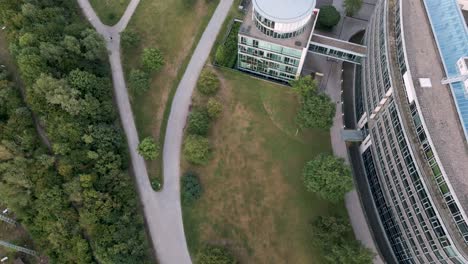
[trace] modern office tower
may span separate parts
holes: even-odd
[[[362,66],[361,91],[356,97],[356,111],[359,128],[364,132],[365,139],[359,147],[368,182],[380,220],[390,246],[398,263],[468,263],[468,104],[468,95],[466,66],[468,53],[468,29],[456,0],[380,0],[366,32],[364,43],[367,47],[367,56]]]
[[[315,0],[297,0],[293,1],[277,0],[253,0],[253,4],[249,7],[248,12],[239,30],[238,43],[238,61],[237,65],[239,69],[282,81],[288,81],[294,79],[300,75],[315,25],[318,10],[315,7]]]

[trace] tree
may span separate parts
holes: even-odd
[[[138,153],[142,156],[147,160],[152,160],[156,159],[159,155],[160,147],[154,142],[153,138],[149,137],[147,137],[142,140],[138,146]]]
[[[198,135],[205,136],[209,133],[208,132],[210,125],[210,117],[206,109],[199,109],[191,112],[189,116],[188,127],[187,129],[188,133]]]
[[[347,192],[351,190],[353,186],[353,182],[349,166],[345,164],[343,159],[337,158],[331,155],[321,154],[311,161],[307,162],[303,170],[304,182],[307,190],[316,193],[321,197],[331,202],[335,203],[342,200]]]
[[[305,97],[311,94],[316,94],[318,89],[317,88],[317,84],[314,79],[313,80],[311,76],[305,76],[291,81],[290,83],[293,89],[296,93],[302,97]]]
[[[297,113],[296,122],[301,128],[315,128],[328,129],[332,126],[335,113],[335,106],[327,95],[318,92],[316,82],[310,77],[303,77],[291,82],[294,91],[299,95],[300,101],[300,107]]]
[[[208,99],[207,108],[208,115],[211,119],[215,119],[222,113],[223,109],[223,107],[221,103],[217,100],[213,98]]]
[[[195,263],[200,264],[233,264],[237,263],[237,262],[229,251],[223,247],[206,245],[197,253],[196,259]]]
[[[317,21],[319,25],[320,26],[325,29],[330,29],[339,23],[341,17],[339,12],[338,12],[334,6],[330,5],[325,5],[320,8],[319,16]]]
[[[190,162],[196,165],[206,165],[211,157],[211,147],[208,139],[198,135],[189,135],[185,140],[183,152],[186,159]]]
[[[191,171],[188,171],[183,175],[181,179],[182,199],[182,203],[185,205],[189,205],[200,198],[202,193],[202,187],[198,176],[195,172]]]
[[[162,54],[159,49],[155,48],[145,48],[143,51],[142,58],[142,62],[145,69],[153,71],[158,71],[164,64],[164,60]]]
[[[315,128],[328,129],[332,126],[333,122],[333,118],[335,115],[335,106],[327,95],[323,94],[318,94],[316,95],[310,95],[303,98],[302,99],[301,105],[296,117],[296,123],[302,128]]]
[[[361,0],[345,0],[343,4],[346,11],[346,13],[348,16],[352,16],[361,9],[363,1]]]
[[[199,79],[197,83],[197,88],[199,92],[205,95],[212,95],[216,94],[219,89],[220,85],[220,82],[216,74],[210,70],[206,69],[204,69],[201,74]]]
[[[345,217],[325,216],[327,217],[320,216],[312,222],[313,243],[325,253],[325,262],[331,264],[368,264],[372,263],[373,255],[370,251],[362,246],[359,242],[355,240],[353,234],[349,221]]]
[[[121,33],[121,42],[123,47],[126,48],[130,48],[135,47],[140,43],[141,39],[140,35],[135,31],[131,29],[127,29]]]
[[[131,89],[137,94],[141,94],[145,92],[149,89],[150,83],[150,81],[148,73],[138,69],[134,69],[130,71],[129,79],[129,83],[130,89]]]

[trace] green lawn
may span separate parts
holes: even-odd
[[[117,23],[120,19],[124,12],[130,0],[90,0],[90,2],[95,11],[98,15],[103,23],[107,25],[113,25]]]
[[[224,112],[212,128],[209,137],[215,151],[213,160],[206,167],[193,167],[184,162],[185,170],[192,169],[199,173],[204,190],[202,197],[192,208],[184,208],[184,219],[186,234],[191,252],[195,253],[202,243],[212,243],[226,245],[239,259],[242,263],[321,263],[321,253],[311,245],[313,235],[310,230],[310,222],[314,217],[333,213],[342,214],[346,212],[343,205],[333,206],[305,190],[301,174],[305,162],[324,152],[331,152],[330,138],[328,131],[311,130],[303,132],[297,130],[294,120],[295,113],[298,106],[295,96],[290,88],[253,78],[248,75],[230,70],[217,70],[222,82],[222,87],[217,97],[224,104]],[[204,101],[198,94],[194,98],[195,104]]]
[[[159,73],[154,74],[149,91],[140,96],[132,95],[132,105],[140,137],[152,136],[158,140],[162,146],[165,130],[165,125],[168,116],[173,95],[189,61],[190,57],[217,5],[218,1],[195,0],[192,5],[187,5],[188,1],[184,0],[142,0],[134,16],[130,22],[129,28],[139,33],[142,39],[138,48],[124,50],[123,58],[125,70],[127,74],[131,69],[140,67],[140,56],[143,48],[156,47],[162,51],[165,61],[165,65]],[[147,163],[149,172],[151,178],[161,178],[161,158]]]

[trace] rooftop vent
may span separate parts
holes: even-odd
[[[419,83],[422,88],[430,88],[432,87],[432,83],[430,79],[431,78],[419,78]]]

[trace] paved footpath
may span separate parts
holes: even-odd
[[[124,30],[141,0],[132,0],[121,19],[115,26],[107,26],[102,23],[94,11],[88,0],[77,0],[87,18],[100,35],[104,37],[109,54],[115,96],[122,124],[127,138],[134,176],[137,184],[137,188],[142,204],[146,221],[155,251],[156,251],[159,263],[166,264],[183,264],[191,262],[184,232],[181,209],[179,180],[180,176],[180,151],[183,131],[188,113],[188,108],[190,104],[190,99],[198,77],[231,6],[234,0],[221,0],[200,41],[195,51],[174,97],[165,140],[164,157],[164,186],[161,192],[154,192],[150,185],[145,161],[137,152],[139,140],[124,78],[121,61],[120,46],[120,33]]]

